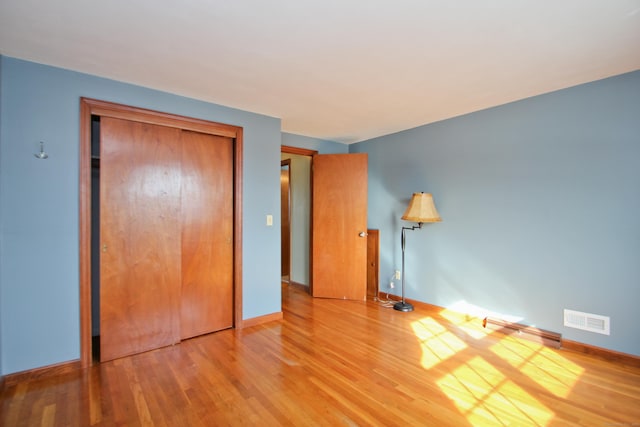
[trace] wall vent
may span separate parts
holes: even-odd
[[[565,309],[564,310],[564,326],[575,328],[592,332],[608,335],[610,335],[610,317],[588,313]]]

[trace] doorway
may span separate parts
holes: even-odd
[[[284,283],[290,283],[291,279],[291,190],[290,182],[291,180],[291,159],[281,160],[280,184],[281,190],[281,281]]]
[[[362,153],[350,154],[319,154],[315,151],[286,146],[281,147],[281,162],[291,159],[289,184],[290,192],[283,192],[283,204],[288,198],[291,202],[289,221],[290,239],[283,237],[283,258],[287,257],[286,243],[290,241],[290,252],[291,256],[289,286],[300,286],[311,295],[318,297],[366,300],[366,265],[367,155]],[[301,163],[307,166],[304,174],[299,173]],[[282,226],[287,228],[287,222],[283,218]]]
[[[312,285],[310,272],[311,264],[311,186],[311,167],[313,155],[317,155],[317,151],[285,146],[281,146],[281,216],[282,236],[281,243],[282,251],[281,256],[282,260],[283,282],[290,286],[295,286],[309,293]]]
[[[96,277],[96,268],[95,259],[103,252],[108,254],[111,248],[103,248],[96,231],[95,220],[92,216],[92,204],[95,205],[96,185],[96,166],[100,167],[100,160],[91,155],[96,152],[92,147],[92,130],[100,120],[117,121],[132,123],[134,127],[161,131],[181,135],[179,139],[183,142],[188,141],[189,146],[208,147],[211,139],[229,141],[228,156],[230,163],[229,170],[233,177],[229,194],[225,198],[231,202],[230,212],[229,231],[225,237],[225,243],[229,245],[231,257],[228,261],[232,292],[230,322],[231,327],[241,328],[242,317],[241,242],[242,197],[241,193],[242,159],[242,128],[207,121],[131,107],[100,101],[81,98],[80,200],[80,266],[81,364],[86,367],[92,363],[93,347],[92,338],[96,327],[101,328],[92,320],[96,317],[92,315],[100,305],[96,293],[92,291],[92,276]],[[191,171],[202,156],[196,153],[189,161],[189,153],[180,156],[190,162],[185,169]],[[190,268],[189,242],[182,241],[182,264],[186,261]],[[177,340],[187,337],[191,334],[180,330],[179,320],[172,324],[171,329],[175,331],[178,324]],[[192,215],[178,202],[175,207],[188,215]],[[204,143],[197,142],[204,138],[208,142]],[[186,145],[182,145],[179,151],[183,150]],[[177,243],[181,240],[178,232]],[[179,304],[175,309],[180,313]]]

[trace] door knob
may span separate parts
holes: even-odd
[[[366,232],[362,231],[359,233],[359,237],[366,237],[368,234]]]

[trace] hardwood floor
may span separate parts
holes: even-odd
[[[169,426],[280,425],[411,426],[526,425],[557,426],[640,426],[640,368],[609,362],[584,354],[550,348],[483,329],[478,319],[471,319],[449,311],[429,311],[419,307],[412,313],[400,313],[371,302],[313,299],[295,287],[284,286],[283,291],[284,320],[238,330],[228,330],[188,340],[176,345],[48,378],[6,384],[2,392],[0,422],[1,426],[131,426],[142,425]]]

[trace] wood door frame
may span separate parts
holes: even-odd
[[[80,361],[82,368],[92,365],[91,290],[91,160],[91,117],[95,115],[122,119],[234,138],[233,157],[234,178],[233,183],[234,202],[233,231],[233,256],[234,328],[242,328],[242,226],[243,128],[209,121],[87,98],[81,97],[80,102],[80,154],[79,193],[79,273],[80,287],[79,291],[80,303]]]
[[[311,158],[309,186],[310,213],[309,224],[310,229],[309,244],[309,278],[308,293],[313,296],[313,285],[312,274],[311,274],[313,266],[313,215],[312,216],[313,208],[313,193],[312,189],[313,169],[313,162],[314,156],[318,154],[318,150],[314,150],[282,145],[281,148],[281,153],[293,154],[305,156],[309,156]]]

